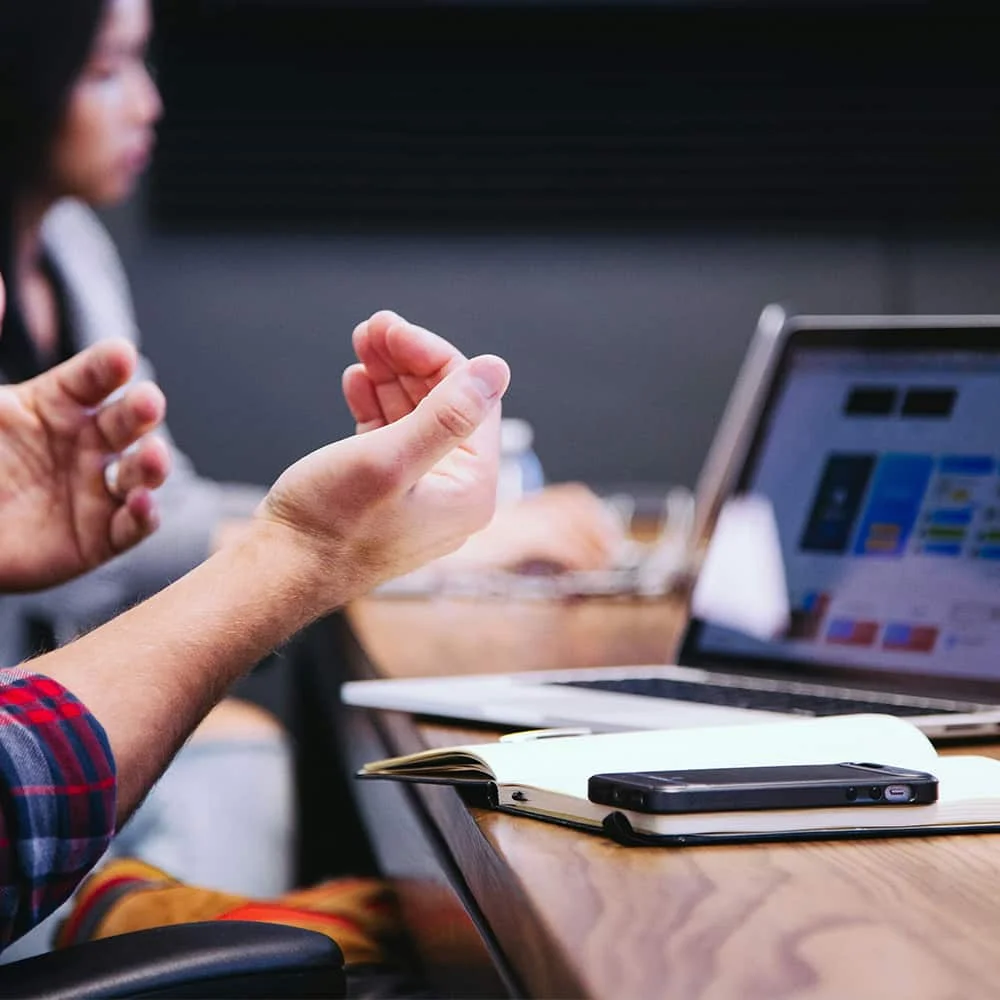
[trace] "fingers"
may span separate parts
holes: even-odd
[[[110,451],[123,451],[160,424],[165,416],[166,402],[162,392],[154,383],[145,382],[130,388],[122,397],[107,404],[100,409],[96,417],[98,428]]]
[[[510,373],[506,362],[495,356],[486,355],[472,359],[454,371],[432,391],[410,415],[381,429],[380,433],[392,452],[391,459],[406,470],[405,477],[408,483],[414,483],[454,449],[465,442],[474,447],[477,431],[491,415],[497,425],[495,439],[483,444],[482,458],[497,463],[499,450],[499,402],[509,383]]]
[[[374,384],[362,363],[348,366],[342,377],[342,386],[345,399],[356,424],[356,430],[359,434],[383,426],[387,423],[381,408]]]
[[[115,494],[126,498],[136,490],[154,490],[163,484],[169,472],[170,466],[170,452],[165,442],[158,438],[149,437],[117,460],[117,472],[115,478]]]
[[[358,326],[354,331],[353,342],[356,353],[372,383],[383,421],[390,423],[409,413],[445,375],[464,361],[464,356],[446,340],[388,311],[382,311]]]
[[[162,485],[169,471],[170,461],[169,451],[163,440],[149,437],[115,461],[114,489],[109,483],[109,491],[113,497],[121,497],[121,504],[112,514],[107,530],[112,552],[119,553],[131,548],[153,533],[159,526],[158,511],[150,491]]]
[[[515,539],[506,551],[511,554],[507,561],[518,565],[537,561],[550,565],[557,571],[589,571],[607,569],[612,563],[613,552],[592,535],[584,531],[553,528],[549,535],[536,538],[533,545],[527,546]],[[511,557],[517,555],[516,560]]]
[[[620,522],[605,505],[598,495],[581,483],[569,482],[546,487],[537,497],[539,503],[544,503],[552,515],[565,521],[567,528],[572,528],[593,558],[609,561],[619,550],[626,539],[626,534]]]
[[[581,525],[575,530],[567,531],[559,546],[561,561],[567,568],[577,570],[593,570],[608,569],[612,564],[619,548],[607,536],[595,530],[593,525]]]
[[[612,564],[624,536],[608,515],[600,499],[582,484],[567,483],[548,487],[500,510],[489,526],[482,532],[478,547],[472,551],[484,565],[512,569],[541,564],[550,567],[552,571],[573,571],[606,569]]]
[[[460,351],[445,339],[423,328],[411,323],[392,311],[384,310],[374,314],[371,318],[357,326],[352,337],[356,354],[376,383],[386,382],[401,373],[428,379],[446,368],[450,371],[465,358]]]
[[[80,405],[90,407],[99,405],[113,392],[125,384],[134,372],[136,363],[136,352],[133,346],[122,340],[108,340],[92,346],[40,376],[26,383],[25,387],[49,396],[61,393]]]
[[[624,531],[597,496],[581,484],[565,484],[555,496],[556,502],[565,507],[564,516],[566,542],[574,547],[576,569],[605,569],[613,564],[626,540]],[[558,507],[553,506],[552,515],[559,515]]]
[[[113,551],[119,553],[131,548],[154,532],[158,526],[159,521],[156,506],[152,496],[147,489],[140,487],[127,492],[123,503],[112,516],[109,528],[109,535]]]

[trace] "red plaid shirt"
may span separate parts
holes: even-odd
[[[0,670],[0,949],[27,932],[65,900],[106,851],[116,826],[116,770],[110,747],[101,725],[74,696],[56,682],[21,668]]]

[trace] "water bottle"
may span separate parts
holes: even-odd
[[[498,481],[498,503],[506,503],[518,500],[526,494],[540,490],[544,484],[544,472],[540,461],[533,449],[534,433],[530,424],[525,420],[505,417],[501,422],[501,451]]]

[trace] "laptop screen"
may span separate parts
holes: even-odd
[[[826,342],[797,348],[793,336],[740,483],[740,491],[766,495],[774,504],[793,611],[790,632],[775,641],[760,641],[719,626],[697,622],[685,648],[697,660],[716,662],[732,659],[787,663],[969,680],[1000,680],[1000,352],[977,347],[962,350],[937,337],[935,346],[914,349],[862,346],[854,336],[843,349]]]

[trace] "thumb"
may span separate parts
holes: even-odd
[[[509,384],[510,374],[506,361],[492,355],[483,355],[467,361],[442,380],[409,414],[376,432],[394,453],[394,461],[407,471],[406,479],[414,483],[453,449],[473,436],[496,406]]]
[[[90,408],[100,405],[114,392],[126,384],[134,372],[136,364],[136,350],[129,342],[117,339],[110,339],[94,344],[53,368],[21,385],[23,389],[31,389],[37,398],[52,406],[63,407],[68,403]]]

